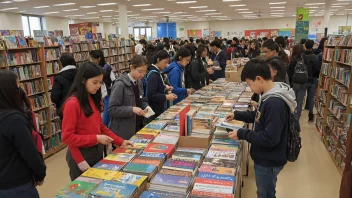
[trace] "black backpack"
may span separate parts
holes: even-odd
[[[287,159],[289,162],[293,162],[297,160],[299,154],[302,147],[301,143],[301,139],[300,134],[301,130],[300,126],[299,121],[294,113],[290,112],[290,109],[288,105],[286,104],[289,114],[289,118],[288,122],[289,124],[288,128],[287,141],[287,149],[286,151]]]
[[[292,77],[292,82],[294,83],[303,84],[308,82],[309,78],[307,65],[307,61],[305,61],[305,57],[301,56],[301,60],[296,60],[297,62],[294,68],[294,71]]]

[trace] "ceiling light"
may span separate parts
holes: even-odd
[[[152,8],[150,9],[143,9],[140,11],[153,11],[160,10],[164,10],[164,8]]]
[[[272,15],[283,15],[285,13],[269,13]]]
[[[7,4],[12,3],[12,1],[2,1],[4,2],[0,2],[0,3]]]
[[[238,12],[241,14],[252,14],[254,12]]]
[[[1,11],[14,10],[18,9],[18,7],[14,7],[12,8],[5,8],[0,10]]]
[[[185,17],[193,16],[194,15],[179,15]]]
[[[23,10],[18,12],[23,13],[27,11],[25,10]]]
[[[195,11],[198,12],[216,12],[216,10],[197,10],[199,11]]]
[[[225,19],[219,18],[221,19],[216,19],[219,20],[232,20],[230,19]]]
[[[317,10],[308,10],[311,12],[315,12]]]
[[[245,8],[247,9],[234,9],[237,11],[246,11],[250,9]]]
[[[81,18],[85,20],[89,19],[92,19],[101,18],[99,17],[90,17],[86,18]]]
[[[336,0],[340,2],[345,2],[352,1],[352,0]]]
[[[77,11],[79,9],[69,9],[67,10],[63,10],[64,12]]]
[[[296,15],[291,15],[294,16],[296,17]]]
[[[90,14],[88,15],[93,14],[97,14],[97,12],[89,12],[85,14]]]
[[[47,13],[42,13],[45,14],[56,14],[61,12],[45,12]]]
[[[133,15],[126,15],[130,17],[133,16],[139,16],[141,14],[135,14]]]
[[[100,12],[112,12],[114,10],[100,10]]]
[[[118,3],[103,3],[101,4],[96,4],[99,6],[105,6],[112,5],[116,5]]]
[[[189,7],[192,9],[205,8],[209,7],[207,6],[198,6],[194,7]]]
[[[69,15],[72,16],[76,17],[83,16],[85,15]]]
[[[209,14],[204,14],[207,15],[221,15],[223,13],[207,13]]]
[[[77,3],[65,3],[61,4],[55,4],[52,6],[63,6],[74,5]]]
[[[173,14],[184,14],[188,12],[186,12],[176,12]]]
[[[271,17],[283,17],[283,15],[271,15]]]
[[[330,6],[333,8],[340,8],[345,6]]]
[[[308,6],[313,5],[325,5],[325,3],[311,3],[307,4],[304,4]]]
[[[307,8],[314,9],[318,9],[320,7],[309,7]]]
[[[131,6],[140,7],[147,6],[151,6],[151,4],[135,4],[137,5],[133,5]]]
[[[237,2],[242,0],[223,0],[223,2]]]
[[[153,12],[153,14],[167,14],[172,12]]]
[[[29,0],[27,0],[13,0],[13,2],[25,2]]]
[[[80,8],[95,8],[97,6],[80,6]]]
[[[272,5],[286,4],[286,2],[271,2],[273,3],[268,3]]]
[[[285,9],[285,7],[283,6],[281,7],[270,7],[270,9]]]
[[[338,5],[349,5],[351,3],[335,3],[337,4],[332,4],[333,6]]]
[[[226,16],[212,16],[210,17],[217,18],[229,18]]]
[[[351,11],[352,9],[344,9],[347,11]]]
[[[51,6],[36,6],[38,7],[33,7],[38,9],[41,8],[47,8]]]
[[[182,1],[178,2],[175,3],[179,4],[184,4],[197,3],[197,1]]]
[[[240,4],[236,5],[229,5],[229,7],[245,7],[247,5],[243,4]]]

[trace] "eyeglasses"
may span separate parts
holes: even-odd
[[[137,72],[141,74],[143,74],[147,73],[147,70],[140,70],[136,69]]]

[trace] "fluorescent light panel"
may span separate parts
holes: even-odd
[[[197,3],[197,1],[182,1],[178,2],[175,3],[179,4],[184,4]]]
[[[275,5],[286,4],[286,2],[272,2],[268,4],[272,5]]]
[[[65,12],[76,11],[80,9],[69,9],[67,10],[62,10]]]
[[[137,7],[150,6],[152,5],[150,4],[135,4],[137,5],[133,5],[131,6]]]
[[[238,12],[241,14],[252,14],[254,12]]]
[[[325,5],[325,3],[308,3],[310,4],[305,4],[306,6],[315,5]]]
[[[282,7],[270,7],[270,9],[285,9],[285,6],[280,6]]]
[[[207,13],[209,14],[204,14],[207,15],[221,15],[223,13]]]
[[[208,8],[208,6],[198,6],[194,7],[189,7],[192,9],[204,8]]]
[[[223,0],[223,2],[237,2],[242,0]]]
[[[237,11],[246,11],[250,9],[247,8],[245,9],[234,9]]]
[[[0,3],[7,4],[12,3],[12,1],[4,1],[0,2]]]
[[[143,9],[140,11],[153,11],[160,10],[164,10],[164,8],[152,8],[150,9]]]
[[[42,13],[45,14],[56,14],[61,12],[45,12],[47,13]]]
[[[5,8],[0,10],[1,11],[13,10],[20,9],[17,7],[13,7],[11,8]]]
[[[97,6],[80,6],[80,8],[95,8]]]
[[[195,11],[198,12],[216,12],[218,10],[197,10],[199,11]]]
[[[97,12],[87,12],[89,13],[85,13],[88,14],[97,14]]]
[[[33,7],[37,9],[43,8],[47,8],[51,6],[36,6],[38,7]]]
[[[100,12],[112,12],[114,10],[100,10]]]
[[[64,3],[60,4],[55,4],[52,6],[63,6],[74,5],[77,3]]]
[[[153,12],[153,14],[167,14],[172,12]]]
[[[118,3],[103,3],[101,4],[96,4],[99,6],[105,6],[112,5],[116,5]]]
[[[236,5],[229,5],[229,7],[245,7],[247,5],[245,4],[240,4]]]

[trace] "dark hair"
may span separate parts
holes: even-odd
[[[269,39],[267,37],[263,37],[262,40],[262,41],[266,42],[265,41]]]
[[[292,54],[291,57],[295,59],[300,58],[302,57],[300,56],[304,53],[304,49],[302,44],[298,44],[294,46],[293,46],[292,50]]]
[[[168,51],[170,48],[170,44],[169,43],[165,43],[164,46]]]
[[[178,44],[175,40],[174,42],[173,40],[172,45],[177,45]]]
[[[129,65],[131,65],[135,68],[137,68],[147,65],[149,65],[148,61],[145,56],[137,55],[136,55],[130,60]]]
[[[147,44],[146,46],[146,50],[149,51],[151,50],[152,51],[156,50],[155,49],[154,45],[152,44]]]
[[[325,41],[327,40],[327,37],[324,37],[320,40],[318,49],[319,49],[323,50],[324,48]]]
[[[36,130],[33,119],[32,113],[32,109],[30,101],[27,95],[23,89],[21,88],[19,88],[19,93],[20,97],[23,107],[25,115],[25,116],[27,119],[29,128],[32,130]]]
[[[2,110],[7,109],[5,110],[10,110],[12,109],[17,110],[23,113],[24,113],[23,105],[21,105],[21,101],[20,96],[18,90],[17,81],[18,77],[14,72],[7,70],[0,70],[0,109]]]
[[[97,59],[100,58],[99,65],[102,67],[104,67],[106,64],[105,58],[103,52],[100,50],[92,50],[90,53],[91,58]]]
[[[300,42],[300,44],[304,45],[307,40],[308,39],[301,39]]]
[[[147,45],[147,41],[144,39],[140,39],[139,42],[141,44]]]
[[[192,60],[195,56],[195,50],[194,52],[195,48],[190,44],[186,45],[185,48],[189,50],[191,53]]]
[[[168,37],[164,37],[163,40],[164,43],[168,43],[169,42],[169,38]]]
[[[249,45],[249,52],[255,51],[253,52],[258,52],[259,55],[260,53],[260,49],[259,42],[256,40],[251,40],[250,42],[250,46],[253,42],[255,45],[255,50],[253,50]]]
[[[242,71],[241,76],[241,80],[244,81],[247,79],[249,79],[255,81],[255,80],[257,76],[261,76],[264,80],[271,80],[271,73],[269,65],[264,59],[260,58],[254,58],[247,62]]]
[[[315,41],[311,40],[308,39],[305,43],[305,45],[306,49],[310,50],[313,49],[314,43],[314,42]]]
[[[239,44],[239,39],[237,37],[233,37],[233,40],[237,43],[235,44]]]
[[[76,63],[76,62],[74,58],[71,54],[67,53],[63,53],[60,58],[60,62],[63,68],[64,67],[65,67],[69,65],[74,65],[75,67]]]
[[[84,62],[78,69],[76,76],[69,92],[68,91],[67,97],[75,96],[78,100],[83,111],[86,117],[92,116],[93,112],[91,105],[90,107],[89,98],[88,100],[89,93],[87,92],[85,84],[88,79],[96,77],[104,74],[104,71],[102,67],[91,62]],[[99,89],[96,94],[89,94],[92,98],[96,108],[100,111],[101,111],[101,90]],[[61,108],[60,113],[62,116],[62,110],[64,106],[64,104]]]
[[[274,78],[273,81],[276,82],[285,82],[286,74],[286,64],[284,62],[274,58],[267,60],[267,61],[272,69],[277,71],[277,73]]]
[[[219,38],[217,37],[215,37],[215,40],[219,40]]]
[[[157,43],[159,43],[161,41],[158,39],[154,41]]]
[[[215,40],[211,42],[210,45],[212,47],[216,46],[217,48],[221,48],[221,43],[217,40]]]
[[[166,59],[170,59],[170,56],[168,52],[164,50],[161,50],[159,51],[154,55],[153,60],[153,64],[156,64],[159,58],[159,61]]]
[[[233,41],[229,40],[225,42],[227,43],[225,44],[231,45],[233,43],[231,42]]]
[[[287,40],[288,40],[288,36],[285,36],[284,39]]]
[[[193,43],[194,39],[193,41],[193,37],[190,37],[189,39],[190,43]]]
[[[278,54],[280,50],[278,45],[272,40],[274,39],[269,39],[265,41],[264,42],[262,47],[265,47],[272,51],[276,51]]]
[[[286,46],[285,40],[284,37],[280,36],[276,38],[275,41],[280,47],[285,48]]]
[[[184,43],[189,43],[189,41],[188,40],[184,40]]]
[[[200,39],[196,39],[196,43],[201,43],[201,40]]]
[[[174,59],[176,61],[180,61],[180,58],[179,57],[185,58],[186,57],[191,57],[191,53],[187,48],[183,47],[181,47],[177,52]]]
[[[204,45],[199,45],[197,51],[196,50],[196,55],[197,59],[201,60],[202,59],[201,55],[204,50],[206,49],[207,51],[207,47]]]

